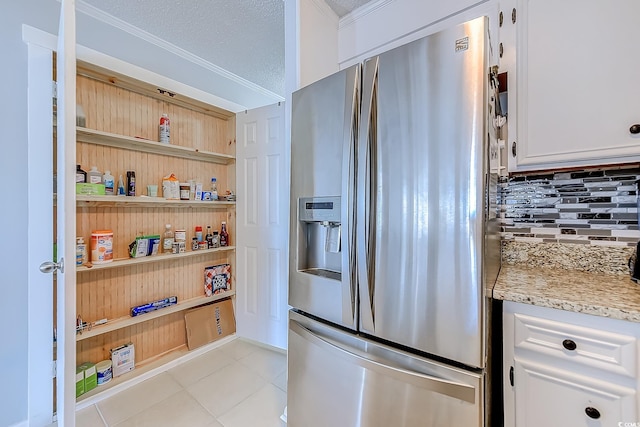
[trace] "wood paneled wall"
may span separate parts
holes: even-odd
[[[235,155],[235,118],[222,119],[145,96],[82,76],[77,77],[77,103],[82,106],[86,116],[86,128],[157,141],[159,117],[166,112],[171,119],[171,144],[195,148],[206,151]],[[92,322],[103,318],[112,319],[130,315],[130,307],[175,295],[180,301],[204,295],[204,267],[224,263],[232,263],[232,287],[235,282],[235,252],[205,254],[160,262],[79,273],[77,277],[77,311],[84,321]],[[200,207],[148,207],[77,207],[77,236],[82,236],[89,243],[92,230],[111,229],[114,233],[114,258],[128,258],[128,245],[140,234],[163,234],[165,224],[171,224],[173,229],[182,228],[187,230],[187,247],[189,251],[196,224],[205,227],[210,224],[213,230],[220,231],[221,221],[227,221],[232,246],[235,238],[235,207],[220,210]],[[77,161],[87,173],[95,165],[103,173],[109,169],[117,184],[119,174],[126,182],[126,171],[134,170],[136,174],[137,195],[146,195],[147,184],[157,184],[160,196],[162,177],[174,173],[182,182],[193,178],[208,189],[211,177],[217,177],[219,194],[235,189],[235,164],[228,166],[114,148],[79,142],[77,146]],[[78,342],[77,347],[77,363],[86,361],[97,362],[110,357],[110,349],[128,342],[135,343],[136,361],[139,364],[186,344],[184,312],[178,312]]]

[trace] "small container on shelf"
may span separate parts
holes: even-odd
[[[91,262],[94,264],[101,264],[108,263],[113,261],[113,230],[94,230],[91,235]]]
[[[136,196],[136,184],[135,171],[127,171],[127,196]]]
[[[190,184],[187,182],[182,182],[179,184],[180,192],[180,200],[189,200],[190,198]]]
[[[221,247],[225,247],[229,245],[229,236],[227,231],[226,222],[222,221],[221,225],[220,238],[220,245]]]
[[[163,237],[163,253],[173,253],[174,235],[174,234],[171,228],[171,224],[166,224],[165,227],[165,231]]]
[[[90,170],[87,175],[88,182],[92,184],[99,184],[103,183],[102,178],[102,172],[100,172],[97,168],[97,166],[92,166]]]
[[[170,119],[166,113],[161,116],[160,120],[159,129],[159,142],[166,144],[170,144]]]

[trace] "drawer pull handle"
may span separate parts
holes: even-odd
[[[568,350],[572,351],[576,350],[577,346],[575,342],[573,340],[565,339],[562,343],[563,347]]]
[[[595,408],[591,407],[588,407],[584,409],[587,416],[593,419],[597,419],[600,418],[601,415],[599,411]]]

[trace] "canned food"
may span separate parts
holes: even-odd
[[[92,232],[91,237],[91,262],[94,264],[101,264],[111,262],[113,261],[113,234],[112,230],[97,230]]]

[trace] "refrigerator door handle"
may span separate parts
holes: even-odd
[[[376,127],[376,85],[378,66],[378,56],[365,62],[363,69],[362,106],[362,112],[358,136],[357,159],[357,231],[357,259],[358,281],[360,300],[360,324],[361,330],[372,333],[375,331],[375,318],[374,295],[375,280],[372,268],[373,264],[371,258],[375,244],[374,239],[375,234],[374,219],[370,216],[373,211],[372,207],[375,202],[373,190],[376,184],[372,180],[375,175],[371,173],[375,167],[372,154],[375,149]]]
[[[289,326],[291,331],[307,341],[315,345],[365,369],[371,370],[390,377],[402,382],[411,384],[415,386],[470,403],[475,405],[476,395],[476,390],[474,386],[468,384],[460,383],[437,377],[405,369],[401,367],[388,365],[362,356],[332,343],[324,339],[292,319]]]
[[[342,223],[347,225],[342,234],[342,263],[343,267],[342,284],[343,316],[345,323],[350,321],[355,329],[357,325],[356,310],[357,312],[356,263],[355,232],[354,228],[355,222],[355,192],[356,144],[357,138],[360,98],[360,67],[358,66],[352,80],[347,82],[347,87],[345,103],[344,132],[345,138],[343,144],[342,176],[348,178],[343,181],[341,192],[347,203],[341,203],[341,217]]]

